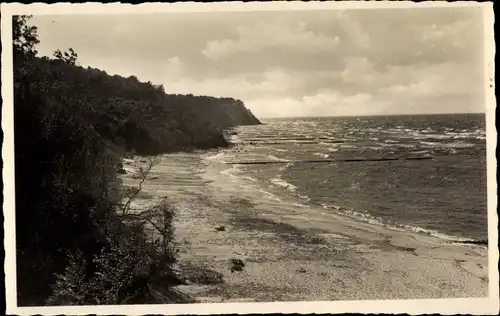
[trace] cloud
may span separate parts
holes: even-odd
[[[320,71],[316,71],[304,73],[300,71],[293,70],[277,67],[273,68],[269,68],[264,71],[260,71],[240,73],[223,76],[208,76],[201,79],[177,76],[172,71],[173,68],[182,69],[183,65],[182,61],[174,67],[170,64],[163,77],[163,81],[168,90],[177,93],[191,93],[224,96],[231,95],[245,100],[257,97],[287,96],[293,98],[301,97],[313,91],[334,86],[339,81],[341,76],[340,72]]]
[[[283,97],[281,98],[258,98],[247,101],[247,104],[254,110],[255,114],[264,117],[282,117],[284,112],[290,117],[297,116],[333,116],[356,115],[361,115],[373,113],[379,110],[382,103],[376,104],[373,102],[371,94],[361,93],[353,95],[343,95],[341,92],[333,90],[324,90],[316,93],[298,98]],[[378,109],[373,108],[374,105],[378,106]]]
[[[290,23],[291,22],[276,21],[268,22],[257,22],[253,24],[239,26],[236,30],[236,38],[208,42],[201,52],[208,58],[218,60],[234,55],[257,53],[264,50],[271,50],[275,49],[303,53],[307,54],[310,53],[314,54],[334,51],[339,44],[339,37],[333,37],[333,38],[316,33],[308,28],[307,23],[302,21]]]
[[[450,61],[458,61],[466,63],[476,62],[482,54],[482,27],[481,12],[472,8],[461,10],[449,8],[447,9],[420,9],[395,12],[388,10],[383,11],[378,14],[369,14],[365,12],[354,13],[357,19],[363,21],[364,28],[371,40],[369,49],[366,53],[368,58],[382,68],[388,65],[409,65],[417,63],[423,63],[432,64]]]
[[[397,78],[401,78],[400,82],[380,89],[380,95],[389,100],[404,100],[405,102],[419,104],[422,111],[439,112],[452,112],[457,109],[463,108],[456,111],[469,111],[475,108],[479,111],[484,111],[484,102],[482,76],[482,72],[480,68],[473,69],[456,63],[449,62],[426,67],[411,66],[401,67],[394,67],[391,72]]]
[[[345,63],[347,64],[341,74],[342,81],[345,83],[366,84],[369,85],[374,83],[377,79],[376,72],[371,62],[366,58],[356,58],[346,58]]]

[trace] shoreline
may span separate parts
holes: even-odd
[[[272,183],[282,188],[282,193],[289,197],[285,199],[290,203],[319,208],[325,212],[331,213],[365,223],[365,224],[383,227],[388,230],[415,234],[434,237],[446,243],[483,246],[486,250],[488,246],[488,239],[461,236],[438,230],[425,228],[409,224],[395,223],[388,223],[384,220],[365,213],[360,213],[356,210],[332,204],[324,203],[320,204],[312,202],[310,197],[296,194],[296,186],[281,178],[280,174],[271,180]],[[240,165],[244,165],[248,163],[219,162],[219,163],[226,164],[227,168],[222,173],[232,178],[242,182],[249,180],[255,183],[257,179],[247,176],[242,176],[234,175],[232,171]],[[212,161],[224,150],[215,150],[211,152],[209,151],[201,153],[205,159]],[[290,165],[297,162],[276,160],[269,163],[285,164],[285,166],[279,169],[279,174]],[[258,189],[266,192],[270,196],[277,196],[272,190],[264,189]],[[283,195],[278,194],[281,202]],[[244,184],[240,183],[244,188],[248,183]]]
[[[201,270],[218,277],[203,281],[192,280],[178,289],[202,302],[226,302],[372,299],[470,297],[486,297],[488,292],[488,264],[487,249],[473,244],[449,243],[436,237],[407,231],[400,231],[359,221],[349,217],[327,212],[322,208],[271,200],[263,193],[243,188],[220,175],[226,166],[202,158],[217,151],[204,151],[195,153],[164,154],[162,163],[151,170],[155,180],[148,179],[144,186],[146,197],[139,204],[148,202],[153,197],[167,195],[177,209],[175,228],[180,251],[179,269]],[[231,271],[231,259],[243,260],[245,267],[239,272]]]

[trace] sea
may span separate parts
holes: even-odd
[[[285,118],[264,120],[262,125],[238,127],[228,132],[227,136],[234,146],[211,155],[209,159],[227,164],[226,176],[238,179],[239,185],[257,187],[277,199],[295,199],[301,204],[322,208],[327,212],[333,212],[379,225],[422,233],[457,241],[487,241],[486,127],[484,114],[453,114],[449,115],[421,115],[301,118]]]

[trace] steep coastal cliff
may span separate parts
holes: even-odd
[[[231,98],[219,98],[204,96],[166,94],[163,86],[141,82],[133,76],[127,78],[117,75],[112,76],[103,71],[89,67],[84,68],[66,63],[60,60],[52,60],[45,58],[35,58],[28,63],[22,79],[29,84],[25,86],[30,90],[49,84],[45,96],[59,101],[81,115],[83,119],[93,126],[99,135],[112,143],[114,148],[121,151],[147,155],[198,148],[204,149],[228,145],[221,133],[225,129],[239,125],[261,124],[244,105],[242,101]]]

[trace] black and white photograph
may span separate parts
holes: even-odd
[[[368,312],[497,314],[499,306],[494,70],[493,3],[461,2],[271,2],[242,3],[100,4],[1,4],[4,233],[7,312],[20,315],[87,314],[176,314]]]

